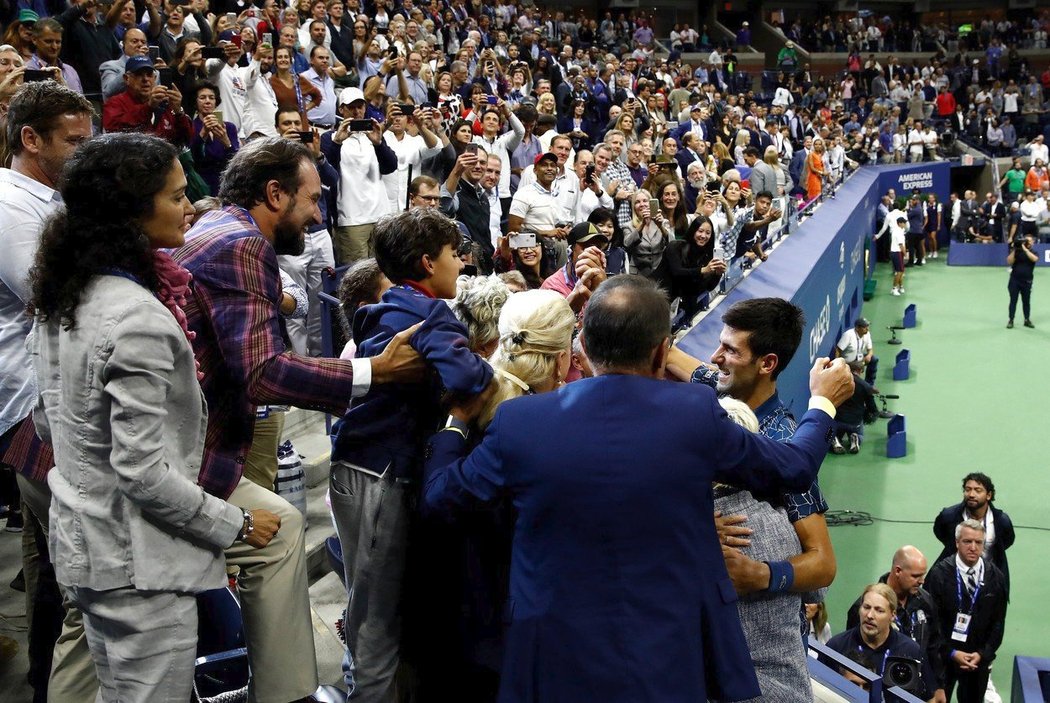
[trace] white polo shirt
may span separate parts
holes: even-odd
[[[554,229],[557,223],[571,220],[553,192],[543,188],[537,181],[524,188],[520,187],[513,197],[510,207],[509,214],[523,218],[523,228],[536,232]]]

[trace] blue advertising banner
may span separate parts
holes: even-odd
[[[880,195],[886,193],[890,188],[894,189],[898,198],[910,195],[917,188],[924,194],[932,192],[936,195],[939,202],[944,203],[949,201],[951,179],[950,174],[951,167],[950,162],[941,161],[878,167],[880,173],[878,188]]]

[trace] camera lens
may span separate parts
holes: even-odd
[[[911,681],[912,677],[912,670],[908,665],[901,663],[896,663],[891,665],[890,670],[891,679],[898,685],[905,685]]]

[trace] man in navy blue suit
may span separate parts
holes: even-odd
[[[517,510],[511,573],[508,629],[499,700],[503,703],[601,701],[605,703],[667,703],[754,698],[761,695],[735,607],[736,595],[724,565],[713,519],[712,481],[722,481],[759,491],[804,490],[813,481],[828,446],[835,406],[852,394],[852,377],[844,362],[819,359],[809,375],[813,397],[791,443],[776,443],[731,423],[710,389],[663,382],[670,333],[668,301],[649,280],[623,274],[607,281],[593,293],[584,323],[583,344],[596,374],[549,394],[527,396],[501,404],[479,445],[467,455],[472,406],[455,407],[447,428],[431,439],[424,474],[424,504],[431,513],[447,513],[509,497]],[[771,588],[790,590],[790,574],[772,573]]]
[[[691,107],[690,114],[690,120],[679,125],[672,134],[681,145],[683,145],[682,139],[685,134],[690,133],[694,134],[700,139],[706,141],[711,141],[713,134],[713,129],[712,124],[707,114],[707,109],[697,103]]]

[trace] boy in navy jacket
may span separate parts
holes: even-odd
[[[467,330],[442,299],[453,299],[462,265],[457,253],[461,237],[456,223],[434,210],[419,208],[380,220],[373,233],[376,261],[394,286],[384,293],[379,303],[358,309],[351,324],[358,357],[378,356],[397,333],[419,324],[409,343],[428,363],[428,374],[421,383],[375,385],[364,397],[354,400],[348,412],[334,425],[330,494],[344,559],[346,582],[351,594],[344,627],[349,655],[343,666],[347,685],[366,699],[385,699],[392,689],[402,647],[401,614],[406,611],[414,629],[427,611],[414,594],[405,600],[401,584],[411,582],[417,556],[408,557],[410,531],[417,520],[416,506],[425,440],[440,427],[442,394],[475,395],[485,390],[492,378],[492,367],[468,349]],[[413,533],[411,547],[414,555],[422,537]],[[406,579],[406,562],[411,572]]]

